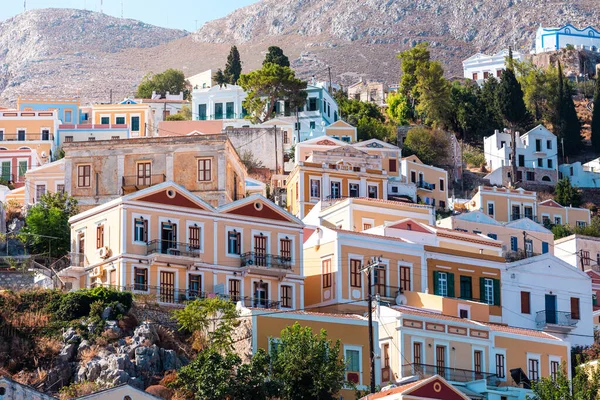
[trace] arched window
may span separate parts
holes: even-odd
[[[567,34],[571,34],[571,32],[570,28],[566,28],[564,32]]]
[[[19,150],[30,150],[32,149],[26,146],[23,147],[20,147]]]
[[[589,36],[592,37],[594,37],[595,36],[595,32],[592,30],[589,31]]]
[[[543,176],[542,179],[542,181],[546,182],[550,182],[551,181],[550,177],[546,176]]]

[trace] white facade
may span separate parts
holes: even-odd
[[[558,175],[558,161],[557,140],[556,136],[542,125],[539,125],[528,132],[516,138],[516,151],[518,174],[522,176],[516,180],[553,183],[557,181]],[[493,171],[487,177],[492,185],[502,186],[506,184],[508,170],[503,167],[511,167],[512,147],[512,135],[506,130],[502,132],[496,130],[494,134],[484,139],[484,151],[488,170]]]
[[[205,89],[210,88],[214,85],[213,78],[213,71],[210,69],[197,74],[186,78],[187,82],[191,85],[193,89]]]
[[[568,46],[566,45],[572,45],[579,49],[583,49],[597,52],[600,48],[600,32],[589,26],[581,30],[576,28],[571,23],[559,28],[545,28],[540,26],[536,32],[535,53],[540,53],[559,50]]]
[[[592,281],[586,273],[574,267],[555,256],[548,254],[537,256],[506,264],[502,272],[502,295],[503,303],[502,322],[511,326],[541,330],[569,341],[573,346],[580,345],[592,345],[594,333],[592,310]],[[529,297],[529,307],[522,303],[523,297]]]
[[[464,78],[470,79],[476,81],[481,85],[487,78],[492,77],[500,78],[502,71],[506,69],[506,58],[509,53],[508,49],[505,49],[493,55],[488,55],[481,53],[476,54],[463,61]],[[520,53],[515,51],[513,54],[513,59],[519,61],[522,59],[523,55]]]
[[[588,270],[598,266],[600,266],[600,238],[576,234],[556,240],[554,245],[555,251],[555,255],[575,268]]]
[[[580,161],[572,164],[563,164],[559,166],[559,174],[563,177],[568,177],[572,184],[581,188],[600,188],[600,157],[583,164]]]
[[[201,88],[192,90],[192,116],[194,120],[224,120],[243,119],[245,114],[242,103],[247,95],[241,87],[237,85],[224,85],[222,86],[216,85],[209,88]]]

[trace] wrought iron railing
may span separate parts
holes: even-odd
[[[254,266],[283,269],[292,269],[292,262],[291,257],[286,257],[277,255],[257,253],[258,252],[249,252],[241,254],[241,267]]]
[[[18,133],[14,134],[6,133],[0,133],[0,141],[36,141],[40,140],[47,141],[53,140],[54,138],[52,133],[28,132],[24,133]]]
[[[70,261],[70,265],[73,266],[82,267],[86,267],[90,264],[89,263],[85,254],[81,253],[71,252],[69,255]]]
[[[488,385],[493,386],[495,385],[498,379],[497,375],[492,373],[470,370],[455,368],[444,366],[431,365],[425,364],[413,363],[403,365],[403,376],[417,376],[424,378],[432,376],[437,374],[452,382],[472,382],[472,381],[485,379]]]
[[[549,310],[543,310],[536,313],[536,324],[538,328],[542,328],[548,325],[555,325],[567,327],[573,327],[577,325],[578,319],[572,318],[572,314],[569,312]]]
[[[420,188],[428,190],[434,190],[435,188],[435,184],[432,184],[425,181],[418,181],[417,183],[417,187]]]
[[[166,181],[166,178],[165,174],[155,174],[148,176],[140,176],[136,175],[124,176],[122,178],[122,187],[131,187],[133,186],[138,187],[146,187],[155,185]]]
[[[163,240],[158,239],[147,242],[146,255],[155,254],[162,254],[174,256],[179,256],[196,258],[200,258],[200,248],[196,246],[192,245],[188,243],[183,243],[167,240]]]

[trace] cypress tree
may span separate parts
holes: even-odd
[[[232,46],[229,53],[224,71],[223,72],[229,84],[236,84],[241,74],[242,70],[240,55],[238,50],[236,46]]]
[[[583,147],[581,132],[581,125],[575,107],[570,86],[564,82],[564,78],[562,72],[562,67],[559,61],[558,66],[558,77],[559,83],[558,94],[559,94],[556,113],[557,119],[556,134],[562,145],[565,155],[573,155],[580,151]]]
[[[270,46],[263,62],[263,67],[267,63],[273,63],[279,65],[283,67],[290,67],[289,58],[285,55],[280,47],[274,46]]]
[[[596,80],[596,84],[594,96],[593,101],[594,102],[591,127],[591,137],[592,145],[595,151],[600,151],[600,77],[597,73]]]

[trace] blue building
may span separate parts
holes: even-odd
[[[589,26],[583,29],[579,29],[570,24],[557,28],[545,28],[540,26],[537,30],[536,34],[535,53],[541,53],[551,51],[555,51],[567,47],[567,45],[571,45],[577,48],[597,52],[600,48],[600,32]]]
[[[79,98],[67,99],[29,98],[19,98],[17,104],[17,109],[23,111],[38,111],[57,110],[58,114],[58,119],[64,124],[75,124],[80,122],[80,102]]]

